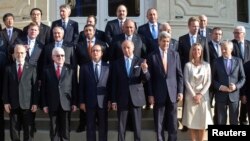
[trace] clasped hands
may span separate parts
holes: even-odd
[[[236,85],[232,83],[230,83],[229,86],[221,85],[220,87],[220,91],[224,92],[228,92],[228,93],[232,92],[236,90]]]

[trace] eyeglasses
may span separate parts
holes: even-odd
[[[64,57],[66,55],[61,54],[57,55],[54,55],[59,58],[60,57]]]

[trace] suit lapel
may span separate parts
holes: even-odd
[[[101,79],[102,80],[104,75],[107,70],[107,68],[102,62],[101,69],[100,76],[99,79],[99,83]]]
[[[157,51],[156,57],[158,61],[157,61],[159,64],[162,74],[165,75],[165,73],[162,60],[161,55],[159,49]]]
[[[233,57],[232,56],[232,61],[230,74],[233,73],[236,67],[237,62],[238,63],[236,59]]]
[[[15,28],[13,28],[12,37],[11,38],[11,42],[15,42],[13,41],[17,38],[18,34]]]
[[[18,83],[17,69],[16,63],[13,63],[11,67],[11,72],[13,72],[14,78]]]
[[[27,73],[30,73],[28,71],[29,67],[27,63],[25,62],[23,66],[22,75],[21,76],[21,80],[20,81],[25,77]],[[17,73],[16,72],[16,74],[17,74]]]
[[[4,38],[9,42],[10,42],[8,37],[7,30],[5,27],[3,34],[4,32]]]
[[[128,78],[129,76],[127,74],[125,62],[124,56],[120,61],[119,64],[121,64],[122,70],[124,73],[124,75],[125,73]],[[132,67],[132,62],[131,65]]]
[[[219,60],[220,66],[223,66],[224,73],[228,75],[227,72],[227,70],[225,69],[227,69],[224,62],[224,58],[222,57],[220,57],[220,62]]]
[[[61,70],[60,79],[59,81],[64,80],[66,72],[67,70],[68,72],[68,68],[64,66],[63,66]]]
[[[133,74],[133,69],[136,64],[138,64],[138,60],[139,60],[135,55],[132,60],[130,69],[129,76],[130,78]]]
[[[88,64],[89,71],[92,76],[92,78],[95,78],[94,70],[93,66],[93,62],[91,61],[92,62]],[[95,82],[97,82],[96,79]]]

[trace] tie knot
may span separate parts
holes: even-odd
[[[20,67],[22,67],[22,64],[20,63],[17,65]]]

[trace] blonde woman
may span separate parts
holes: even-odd
[[[211,82],[211,71],[209,63],[203,61],[203,49],[201,45],[202,44],[196,43],[194,44],[193,44],[190,50],[189,57],[189,62],[185,64],[184,72],[185,92],[185,102],[183,116],[182,124],[188,127],[192,141],[203,141],[206,129],[209,124],[213,124],[210,105],[209,100],[209,89]]]

